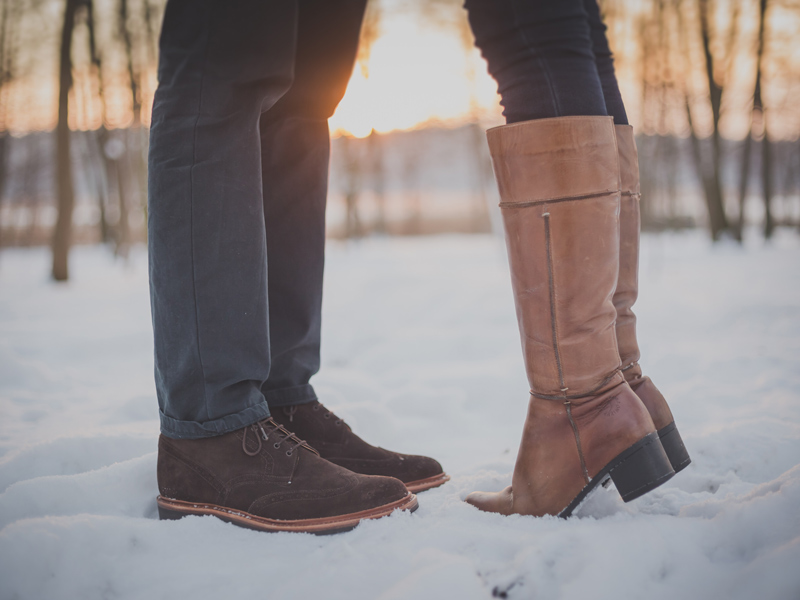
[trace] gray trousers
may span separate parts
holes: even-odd
[[[329,149],[328,120],[343,95],[353,67],[366,0],[168,0],[160,41],[159,84],[154,101],[149,159],[148,222],[151,305],[155,347],[155,376],[163,435],[175,438],[199,438],[226,433],[268,417],[272,407],[310,402],[316,398],[308,379],[319,370],[320,325]]]

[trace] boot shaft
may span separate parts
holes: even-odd
[[[516,309],[526,368],[532,394],[511,486],[499,493],[473,493],[467,500],[479,508],[503,514],[570,515],[592,489],[606,478],[613,479],[624,500],[630,500],[664,482],[674,473],[661,445],[648,410],[623,379],[616,337],[616,310],[613,300],[619,275],[620,231],[620,161],[612,117],[566,117],[506,125],[487,132],[499,187]]]
[[[611,117],[565,117],[513,124],[488,130],[488,138],[500,194],[518,321],[527,373],[534,396],[553,399],[579,398],[606,390],[622,381],[614,324],[616,313],[612,300],[618,276],[620,183],[619,162],[613,123]]]
[[[631,308],[638,298],[638,268],[640,224],[640,185],[638,156],[632,127],[627,125],[616,125],[615,129],[619,154],[621,187],[619,276],[613,301],[617,315],[616,328],[618,347],[624,375],[627,381],[631,382],[641,377],[641,369],[638,364],[640,355],[636,334],[636,317]]]

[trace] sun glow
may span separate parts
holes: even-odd
[[[367,65],[368,77],[358,65],[350,81],[347,92],[330,122],[332,133],[365,137],[373,129],[379,132],[413,128],[433,122],[459,124],[477,117],[494,120],[500,116],[496,85],[487,73],[485,64],[476,49],[466,53],[456,35],[446,35],[440,30],[422,28],[414,20],[400,17],[387,22],[386,29],[373,46]]]
[[[332,135],[367,136],[372,129],[381,132],[419,128],[428,125],[454,126],[478,120],[485,126],[503,123],[495,85],[478,50],[465,47],[466,17],[456,3],[443,3],[456,12],[444,20],[431,17],[437,12],[421,10],[438,4],[424,0],[376,0],[382,14],[370,55],[364,65],[356,65],[346,94],[330,121]],[[609,38],[616,55],[617,76],[630,120],[640,132],[687,136],[686,99],[693,105],[692,117],[702,137],[710,134],[713,123],[704,64],[687,64],[679,57],[671,67],[674,82],[645,85],[641,20],[652,3],[624,0],[609,16]],[[64,9],[54,2],[45,2],[40,9],[22,10],[15,35],[19,36],[14,79],[0,85],[0,129],[17,135],[53,129],[57,123],[59,18]],[[69,125],[72,129],[125,128],[136,122],[128,74],[119,44],[111,44],[108,31],[102,37],[105,45],[103,99],[99,96],[100,83],[87,55],[88,33],[85,24],[78,24],[73,42],[74,84],[69,100]],[[800,111],[796,111],[800,46],[793,42],[800,23],[797,12],[780,3],[770,4],[767,28],[769,35],[765,53],[767,64],[762,92],[769,116],[769,134],[772,139],[796,139],[800,133]],[[739,140],[749,132],[755,69],[755,43],[757,32],[757,3],[746,5],[729,59],[719,58],[723,66],[729,62],[720,127],[723,137]],[[148,126],[156,82],[155,65],[149,63],[137,83],[141,124]],[[687,47],[690,57],[702,57],[695,9],[691,9]],[[735,1],[717,2],[715,27],[721,32],[727,28]],[[102,22],[113,23],[116,18],[112,2],[97,2],[104,12]],[[659,105],[658,93],[667,99]]]

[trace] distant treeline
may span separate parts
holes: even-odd
[[[637,132],[664,136],[640,138],[644,226],[654,228],[705,225],[713,241],[727,237],[741,240],[747,223],[759,223],[766,238],[780,225],[797,226],[798,141],[800,133],[800,55],[796,50],[800,27],[799,0],[600,0],[622,90]],[[72,242],[104,241],[119,255],[144,236],[149,112],[156,84],[157,40],[166,0],[0,0],[0,245],[50,244],[53,250],[52,277],[57,280],[68,280],[68,254]],[[420,131],[335,141],[330,234],[354,237],[372,232],[487,231],[497,216],[490,207],[495,193],[479,122],[498,117],[476,107],[465,120],[474,123],[460,130],[436,133]],[[384,23],[400,10],[417,14],[421,27],[434,27],[458,37],[466,54],[473,51],[472,36],[461,0],[369,0],[359,51],[362,72]],[[54,133],[11,137],[11,133],[53,128]],[[726,137],[745,139],[738,143],[726,141]]]
[[[338,237],[356,237],[376,232],[396,235],[444,232],[484,232],[490,230],[497,197],[482,128],[476,124],[453,129],[435,128],[371,135],[363,139],[343,137],[332,139],[329,234]],[[145,241],[146,173],[139,172],[146,133],[138,129],[71,132],[72,158],[76,204],[73,216],[74,240],[79,243],[106,243],[123,256],[131,243]],[[8,139],[7,176],[0,193],[0,246],[49,245],[56,219],[56,194],[53,155],[56,138],[52,131]],[[707,226],[707,210],[690,139],[664,136],[639,136],[643,229],[656,230]],[[771,143],[772,212],[775,226],[800,227],[800,142],[779,141]],[[730,222],[739,222],[742,154],[746,151],[745,141],[721,140],[721,178],[726,216]],[[761,140],[752,141],[744,224],[763,226],[765,212],[762,194]],[[712,140],[700,140],[702,154]]]

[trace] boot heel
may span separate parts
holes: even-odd
[[[609,474],[624,502],[629,502],[654,489],[669,480],[675,473],[665,452],[659,440],[658,433],[652,432],[618,456],[609,470]]]
[[[681,436],[674,422],[674,421],[658,431],[659,438],[666,454],[673,468],[676,473],[684,469],[692,462],[686,449]]]

